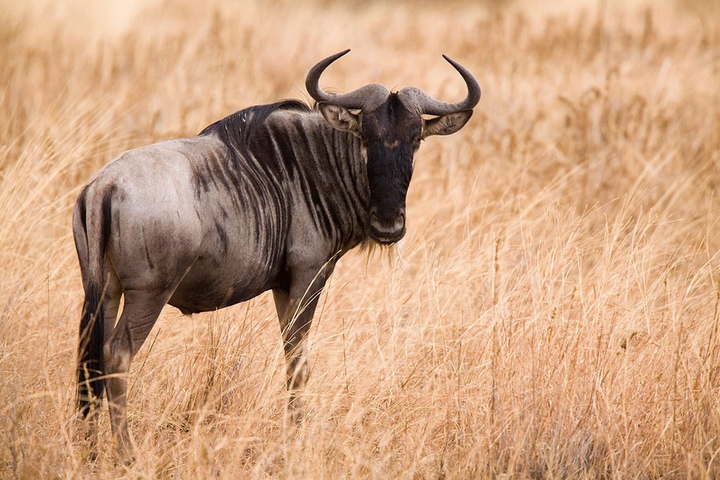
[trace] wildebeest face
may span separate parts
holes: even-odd
[[[319,104],[320,111],[334,128],[352,133],[361,139],[367,156],[367,170],[370,199],[368,218],[368,234],[378,243],[389,244],[399,241],[405,234],[405,213],[406,197],[413,171],[415,155],[419,147],[421,140],[431,135],[448,135],[460,129],[471,116],[472,110],[460,111],[429,119],[423,118],[419,113],[410,111],[397,93],[390,93],[385,101],[372,111],[355,113],[343,107],[323,102]]]
[[[367,170],[370,199],[368,223],[368,234],[375,240],[381,243],[393,243],[399,241],[406,234],[405,219],[406,196],[413,172],[414,158],[420,144],[422,129],[422,121],[419,116],[407,110],[399,100],[396,93],[392,93],[386,102],[376,109],[363,115],[361,126],[361,135],[367,156]]]
[[[389,244],[399,241],[405,234],[405,206],[406,196],[413,170],[413,159],[421,140],[432,135],[449,135],[463,127],[472,115],[472,109],[480,99],[481,93],[479,84],[469,71],[448,57],[443,57],[462,75],[468,89],[467,97],[463,101],[456,103],[441,102],[416,87],[406,87],[396,93],[392,93],[385,87],[379,84],[370,84],[346,94],[330,94],[319,88],[319,80],[322,73],[331,63],[350,51],[345,50],[320,61],[307,73],[306,84],[309,93],[318,103],[319,110],[333,128],[351,133],[361,139],[364,152],[367,158],[367,171],[370,194],[367,228],[368,236],[381,243]]]
[[[355,114],[334,105],[320,105],[320,109],[333,127],[351,132],[360,138],[367,156],[367,173],[370,196],[367,231],[371,238],[380,243],[389,244],[399,241],[405,234],[405,213],[406,197],[413,171],[414,157],[420,144],[422,132],[422,117],[409,111],[399,99],[396,93],[392,93],[382,104],[372,111]]]

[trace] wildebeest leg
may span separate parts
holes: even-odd
[[[107,342],[114,329],[117,318],[122,292],[121,286],[119,280],[114,272],[110,271],[106,284],[104,288],[103,310],[104,324],[104,343],[108,343]]]
[[[111,268],[106,265],[106,271],[108,271],[108,276],[103,288],[103,293],[102,306],[104,322],[104,338],[103,345],[107,342],[113,330],[116,321],[122,294],[121,286],[118,277]],[[91,460],[95,460],[98,454],[97,445],[98,418],[102,401],[102,397],[93,400],[87,413],[87,417],[83,419],[81,415],[80,421],[84,421],[80,426],[79,431],[89,443],[90,447],[89,455]]]
[[[287,374],[286,378],[288,391],[291,395],[290,403],[293,404],[295,395],[293,382],[293,378],[298,379],[295,374],[296,362],[292,362],[292,354],[298,352],[290,347],[288,336],[289,332],[288,328],[290,321],[287,316],[292,316],[292,313],[289,313],[289,305],[290,295],[289,291],[281,289],[274,289],[273,294],[275,305],[280,323],[287,366]]]
[[[286,363],[286,379],[289,396],[288,409],[292,418],[296,421],[302,419],[302,401],[300,394],[306,383],[309,376],[309,369],[307,364],[306,341],[320,293],[325,283],[326,275],[321,275],[307,282],[295,282],[290,291],[277,289],[273,291],[274,298],[281,326]]]
[[[104,290],[104,294],[102,306],[103,310],[104,326],[104,340],[103,345],[107,344],[114,329],[118,314],[120,302],[122,295],[122,289],[119,279],[112,269],[106,269],[109,271]],[[91,416],[91,455],[95,456],[97,449],[96,440],[97,442],[97,412]],[[107,380],[105,380],[105,386],[107,392]],[[105,368],[105,374],[107,374],[107,368]]]
[[[106,384],[112,429],[120,458],[127,461],[132,461],[133,447],[127,424],[126,409],[127,375],[132,361],[150,332],[170,294],[136,290],[124,291],[125,299],[122,314],[118,323],[106,341],[104,347],[105,368],[107,377]]]

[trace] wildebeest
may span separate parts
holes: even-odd
[[[419,144],[427,136],[453,134],[466,124],[481,96],[480,84],[466,68],[444,57],[462,76],[469,92],[463,101],[452,104],[441,102],[412,86],[393,92],[375,83],[341,95],[324,92],[318,85],[322,72],[349,49],[320,61],[308,73],[305,86],[316,103],[315,109],[293,100],[246,108],[207,127],[196,137],[165,141],[125,152],[101,169],[80,192],[73,212],[73,232],[81,269],[85,298],[80,328],[78,362],[78,408],[83,419],[98,407],[107,389],[112,432],[120,455],[127,458],[134,450],[126,421],[127,371],[166,303],[186,313],[210,311],[245,301],[271,289],[273,293],[281,328],[286,360],[290,411],[297,411],[298,393],[309,376],[303,349],[319,295],[340,256],[364,241],[386,245],[399,241],[406,233],[405,201]],[[124,295],[122,314],[116,319]]]

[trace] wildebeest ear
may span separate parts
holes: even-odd
[[[332,127],[338,130],[350,132],[356,136],[360,137],[360,116],[352,113],[344,107],[324,102],[320,102],[318,106],[322,114]]]
[[[455,133],[463,127],[471,117],[473,112],[472,110],[464,110],[462,111],[450,113],[436,118],[428,119],[423,119],[423,129],[422,138],[426,138],[433,135],[447,135]]]

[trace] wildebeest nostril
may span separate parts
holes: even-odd
[[[373,211],[371,211],[370,220],[370,227],[376,232],[390,237],[394,237],[404,230],[405,226],[405,216],[403,212],[401,212],[392,219],[382,219]]]

